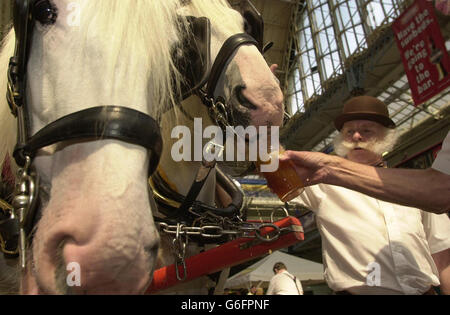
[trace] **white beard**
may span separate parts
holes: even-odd
[[[395,129],[390,129],[386,128],[385,134],[382,139],[375,139],[365,142],[352,142],[346,141],[343,134],[341,133],[338,134],[333,141],[334,150],[337,155],[342,157],[346,157],[349,152],[355,148],[361,148],[374,153],[381,156],[386,152],[388,152],[392,150],[397,142],[399,135]]]

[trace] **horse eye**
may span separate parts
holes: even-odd
[[[41,0],[37,2],[36,3],[33,8],[33,13],[37,21],[44,25],[50,25],[55,23],[57,18],[58,12],[58,11],[55,5],[49,0]]]

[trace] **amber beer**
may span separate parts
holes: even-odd
[[[271,190],[271,191],[277,195],[282,202],[286,202],[290,201],[301,194],[303,192],[304,188],[302,181],[296,172],[293,162],[289,160],[285,160],[283,161],[279,160],[279,166],[277,170],[273,172],[260,172],[265,178],[267,181],[267,185]],[[274,153],[278,155],[278,157],[284,153],[284,151],[281,147],[279,151],[271,152],[269,161],[266,162],[260,161],[257,162],[258,170],[261,164],[269,164],[271,159],[274,157]]]

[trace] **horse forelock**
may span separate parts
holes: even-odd
[[[10,110],[6,100],[7,80],[7,71],[10,57],[13,55],[14,49],[14,32],[10,31],[5,37],[0,48],[0,127],[0,166],[4,161],[6,156],[11,154],[16,143],[16,123],[14,118],[10,112]]]
[[[6,101],[7,77],[7,66],[14,51],[14,32],[10,31],[3,40],[0,46],[0,127],[0,169],[9,173],[7,177],[10,177],[12,172],[14,174],[15,164],[8,165],[8,161],[12,162],[10,157],[16,141],[16,123],[14,118],[11,113]],[[0,253],[0,294],[16,294],[19,292],[18,275],[18,269],[14,266],[9,266],[4,258],[2,253]],[[7,196],[0,196],[4,198]]]

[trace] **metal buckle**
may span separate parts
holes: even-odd
[[[32,224],[32,220],[36,204],[38,189],[38,184],[39,180],[37,174],[33,173],[30,173],[31,161],[31,157],[25,156],[26,162],[24,167],[18,171],[18,176],[19,180],[16,189],[12,204],[13,208],[13,215],[19,219],[20,232],[19,230],[19,243],[18,247],[20,259],[20,267],[25,270],[26,260],[27,231],[28,232]]]

